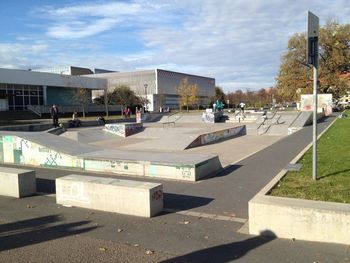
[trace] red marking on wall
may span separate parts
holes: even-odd
[[[154,192],[153,192],[152,196],[152,200],[156,200],[157,201],[163,199],[163,192],[162,190],[158,190]]]

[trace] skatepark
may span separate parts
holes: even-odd
[[[49,216],[56,213],[58,208],[65,218],[64,222],[70,223],[78,221],[83,217],[102,226],[85,232],[82,239],[89,238],[138,246],[155,251],[163,251],[155,261],[177,258],[173,255],[189,255],[195,259],[218,252],[207,248],[218,246],[223,258],[234,260],[235,256],[229,256],[223,249],[231,248],[238,259],[251,249],[264,245],[259,257],[271,262],[278,262],[284,258],[286,250],[299,251],[301,260],[307,252],[314,258],[320,250],[338,251],[341,256],[347,251],[342,246],[317,244],[303,241],[295,242],[290,248],[290,241],[272,238],[253,238],[247,235],[248,201],[282,169],[309,141],[308,132],[311,128],[307,126],[288,136],[288,129],[297,122],[300,117],[298,113],[279,113],[277,123],[270,114],[270,126],[263,132],[259,132],[262,122],[261,113],[253,114],[245,120],[239,119],[233,114],[229,114],[227,122],[211,124],[203,123],[199,115],[165,116],[155,121],[144,122],[142,129],[127,137],[122,137],[108,131],[102,126],[96,126],[67,129],[58,135],[45,131],[35,132],[1,131],[3,163],[7,166],[36,171],[36,195],[20,199],[0,198],[1,205],[7,211],[12,206],[16,207],[0,218],[2,223],[9,222],[14,214],[22,215],[21,208],[27,202],[33,207],[25,217],[42,216]],[[163,207],[154,217],[147,219],[119,214],[86,209],[77,207],[73,204],[55,202],[57,180],[72,174],[112,179],[148,182],[162,185]],[[231,244],[245,244],[241,251],[235,250]],[[36,212],[35,207],[46,207],[44,212]],[[115,229],[116,225],[124,231],[116,235]],[[274,250],[275,259],[271,259],[268,250]],[[174,262],[185,262],[179,256]],[[203,251],[191,256],[191,251]],[[326,121],[320,125],[326,126],[330,123]],[[109,180],[106,184],[117,184]]]

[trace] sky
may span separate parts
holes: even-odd
[[[233,92],[238,89],[245,90],[256,90],[273,86],[279,69],[281,58],[287,47],[288,40],[293,34],[305,32],[307,27],[307,11],[309,10],[319,16],[321,26],[331,19],[344,23],[350,23],[350,6],[348,0],[268,0],[140,0],[120,1],[56,0],[52,1],[34,0],[0,0],[0,68],[35,69],[71,65],[92,68],[101,68],[119,71],[130,71],[156,68],[215,78],[218,86],[222,87],[225,92]]]

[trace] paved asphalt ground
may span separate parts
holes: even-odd
[[[193,183],[162,180],[156,180],[164,184],[165,198],[165,212],[156,217],[148,219],[77,208],[65,207],[55,203],[54,188],[54,179],[71,173],[73,171],[36,168],[38,190],[42,193],[32,197],[20,199],[0,197],[0,262],[170,262],[311,262],[350,262],[350,246],[255,236],[246,234],[246,221],[248,217],[248,201],[300,152],[311,140],[312,127],[310,126],[290,136],[283,138],[270,146],[228,167],[217,176]],[[321,132],[335,118],[329,118],[318,124]],[[100,175],[91,173],[79,172],[83,174]],[[225,148],[225,141],[220,145]],[[237,147],[245,147],[238,143]],[[115,177],[115,175],[102,175]]]

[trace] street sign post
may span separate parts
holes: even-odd
[[[317,180],[317,87],[318,77],[317,73],[318,67],[318,53],[319,45],[318,41],[319,37],[319,18],[315,15],[309,11],[308,14],[308,21],[307,44],[307,56],[308,64],[313,66],[313,170],[312,176],[313,180]]]

